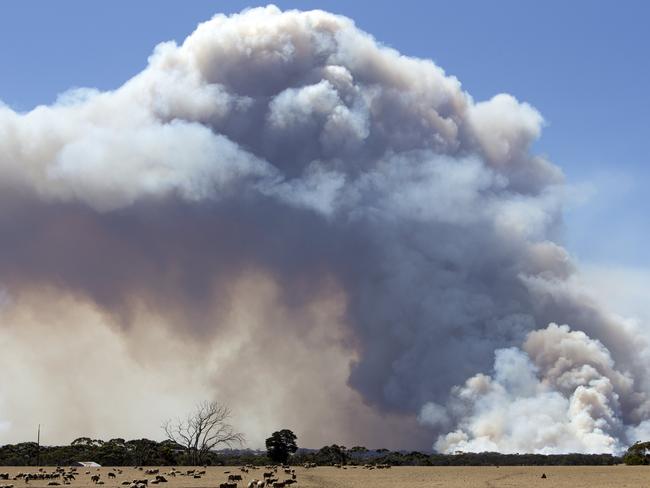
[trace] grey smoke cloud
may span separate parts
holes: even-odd
[[[202,366],[203,384],[229,397],[245,413],[255,440],[290,408],[297,391],[312,392],[315,385],[338,381],[329,398],[330,423],[364,441],[388,442],[402,426],[407,436],[396,441],[421,445],[440,435],[436,445],[442,449],[491,447],[503,450],[615,450],[627,442],[630,431],[647,419],[646,343],[637,330],[621,323],[573,288],[574,267],[559,241],[562,219],[563,175],[555,165],[529,150],[542,129],[543,119],[535,109],[505,93],[476,103],[459,82],[430,61],[407,57],[380,44],[348,19],[321,11],[284,13],[272,6],[229,16],[218,15],[201,25],[180,45],[170,41],[157,46],[145,69],[113,92],[80,89],[63,94],[55,104],[20,113],[0,105],[0,279],[10,295],[35,297],[45,288],[94,308],[126,343],[147,344],[141,330],[164,330],[168,341],[194,344],[214,367]],[[533,440],[534,432],[484,433],[473,425],[485,416],[524,421],[531,409],[509,410],[508,403],[541,396],[555,400],[562,434]],[[276,408],[276,417],[254,425],[267,409],[251,388],[232,388],[223,370],[240,375],[237,384],[259,385],[256,379],[268,371],[267,356],[292,367],[280,367],[265,398]],[[312,428],[324,408],[292,415],[315,443],[325,434]],[[343,370],[304,369],[323,348],[328,343],[328,358],[347,364]],[[579,339],[580,347],[556,350],[544,344],[544,336],[556,333]],[[264,290],[244,286],[253,276],[274,290],[264,308],[254,308]],[[566,427],[567,398],[571,408],[588,417],[579,427]],[[454,406],[466,390],[472,398],[459,415]],[[233,312],[247,305],[259,315],[241,317]],[[212,356],[217,344],[228,344],[233,352]],[[68,325],[52,324],[63,335]],[[570,331],[547,324],[570,324]],[[593,414],[599,400],[602,413]]]

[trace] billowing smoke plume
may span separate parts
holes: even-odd
[[[102,333],[116,336],[114,360],[125,371],[184,364],[168,371],[174,385],[128,380],[122,400],[147,392],[158,399],[187,394],[188,376],[233,401],[248,429],[261,435],[281,422],[297,422],[299,433],[315,444],[330,432],[348,432],[360,442],[432,443],[442,450],[618,451],[629,440],[633,429],[649,416],[646,344],[634,328],[612,318],[572,286],[573,266],[560,244],[563,179],[560,169],[529,151],[544,122],[537,110],[505,93],[477,103],[433,62],[403,56],[358,30],[351,20],[323,12],[282,12],[271,6],[228,17],[219,15],[201,25],[180,45],[170,42],[158,45],[144,70],[115,91],[74,90],[25,114],[0,106],[0,280],[9,294],[1,327],[7,331],[18,322],[50,337],[89,333],[61,317],[89,323],[103,320]],[[49,307],[62,313],[44,326],[29,312]],[[93,402],[73,419],[86,418],[91,429],[93,406],[106,400],[95,391]],[[20,394],[16,383],[0,391],[6,400]],[[61,378],[76,368],[67,360],[57,365]],[[83,349],[102,348],[100,340]]]
[[[453,418],[458,429],[439,438],[435,446],[441,451],[490,451],[559,453],[566,452],[618,452],[626,446],[620,445],[621,439],[634,438],[638,429],[626,428],[621,419],[621,397],[627,398],[633,395],[633,379],[627,374],[617,370],[609,352],[599,341],[591,339],[582,332],[570,331],[569,327],[551,324],[545,329],[531,332],[522,349],[514,348],[500,349],[495,352],[494,373],[492,377],[480,373],[467,380],[463,386],[454,388],[446,410],[433,403],[425,405],[420,418],[425,422],[445,425]]]

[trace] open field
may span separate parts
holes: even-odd
[[[290,486],[305,488],[376,488],[401,487],[408,488],[441,487],[486,487],[490,488],[507,487],[545,487],[562,488],[631,487],[647,486],[650,481],[650,467],[636,466],[604,466],[584,467],[580,466],[562,467],[535,466],[534,467],[395,467],[385,470],[369,470],[358,468],[339,469],[331,467],[319,467],[312,469],[296,468],[298,483]],[[170,477],[166,475],[170,468],[160,468],[160,472],[168,479],[169,483],[160,483],[167,488],[216,488],[227,479],[227,471],[242,475],[243,479],[237,486],[245,488],[250,480],[262,478],[263,469],[251,470],[248,474],[240,472],[238,468],[218,467],[209,467],[200,479],[187,476]],[[97,469],[78,468],[79,476],[67,486],[74,488],[97,488],[91,480],[91,475],[100,474],[105,488],[122,488],[122,482],[155,477],[133,468],[121,468],[123,472],[114,479],[108,479],[108,473],[114,469],[105,467]],[[23,480],[9,481],[0,480],[0,487],[11,483],[16,488],[43,488],[48,486],[48,480],[30,480],[27,485]],[[28,467],[0,467],[0,473],[9,473],[10,479],[19,473],[35,473],[37,469]],[[541,479],[542,472],[547,475],[547,479]],[[46,472],[51,472],[54,468],[45,468]],[[178,468],[183,471],[190,468]]]

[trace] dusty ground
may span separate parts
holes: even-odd
[[[650,479],[650,467],[607,466],[601,467],[394,467],[388,470],[368,470],[360,468],[341,469],[326,467],[310,469],[296,468],[298,484],[291,486],[302,488],[382,488],[485,487],[489,488],[510,487],[523,487],[527,488],[544,487],[563,488],[632,487],[648,486]],[[166,476],[169,482],[159,484],[157,488],[218,488],[218,484],[227,478],[225,471],[242,475],[244,479],[238,486],[245,487],[250,480],[262,477],[263,468],[242,474],[237,468],[211,467],[201,479],[184,476],[175,478]],[[101,488],[122,488],[121,481],[154,477],[132,468],[123,468],[123,472],[114,480],[108,479],[107,474],[112,468],[89,469],[90,474],[85,474],[88,469],[78,468],[79,475],[69,488],[98,488],[90,480],[90,475],[99,474],[105,483]],[[46,488],[48,481],[30,481],[27,486],[23,480],[13,481],[0,480],[0,487],[11,483],[16,488]],[[20,472],[36,472],[36,468],[14,467],[0,467],[0,473],[8,472],[11,477]],[[160,473],[164,475],[170,468],[160,468]],[[542,472],[547,475],[547,479],[541,479]],[[45,468],[48,473],[54,468]]]

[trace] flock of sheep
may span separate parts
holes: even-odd
[[[46,472],[43,468],[39,468],[37,473],[17,473],[11,480],[15,481],[22,480],[26,483],[28,483],[32,480],[37,480],[41,481],[48,480],[47,486],[57,486],[62,484],[69,485],[76,477],[78,475],[77,468],[71,467],[68,472],[64,468],[58,467],[51,473]],[[0,473],[0,480],[9,480],[10,478],[9,473]],[[13,484],[8,484],[6,485],[0,485],[0,488],[13,488]]]
[[[53,472],[46,472],[42,467],[35,473],[18,473],[12,477],[7,473],[0,473],[0,480],[12,481],[23,480],[26,484],[33,480],[48,481],[47,486],[69,485],[80,474],[77,467],[63,468],[58,466]],[[147,488],[151,485],[168,482],[167,477],[185,476],[200,479],[206,474],[206,470],[193,469],[181,470],[174,467],[168,472],[161,474],[159,469],[145,469],[141,467],[134,468],[148,477],[122,481],[121,484],[126,488]],[[287,465],[270,465],[265,467],[259,479],[254,479],[247,484],[247,488],[285,488],[297,482],[296,470]],[[224,471],[227,480],[219,484],[217,488],[238,488],[238,483],[244,481],[241,474]],[[85,475],[91,475],[90,479],[92,483],[100,485],[106,484],[99,473],[93,474],[89,471],[85,471]],[[123,474],[122,469],[114,468],[105,475],[110,480],[117,480],[117,476]],[[251,465],[247,465],[238,469],[245,474],[262,468]],[[364,469],[388,469],[391,465],[372,465],[368,464],[363,466]],[[306,469],[315,468],[317,464],[311,463],[306,463],[302,466]],[[0,484],[0,488],[14,488],[14,484]],[[340,464],[334,464],[335,468],[347,469],[347,467]]]
[[[387,469],[391,468],[391,465],[387,464],[366,464],[361,467],[364,469],[372,470],[375,469]],[[348,466],[337,463],[332,465],[333,467],[341,469],[348,469]],[[358,467],[355,465],[349,466],[353,469],[355,469]],[[313,468],[317,465],[313,464]],[[307,465],[304,466],[307,467]]]
[[[42,467],[35,473],[25,473],[21,472],[12,477],[7,473],[0,473],[0,480],[15,481],[21,480],[28,484],[32,480],[48,481],[47,486],[69,485],[79,474],[78,468],[74,467],[67,468],[57,467],[53,472],[47,472]],[[206,474],[206,470],[191,469],[183,471],[173,467],[168,473],[161,474],[159,469],[145,469],[141,467],[134,468],[141,471],[147,476],[155,478],[142,478],[121,481],[121,485],[130,488],[149,488],[149,485],[163,483],[168,481],[165,475],[169,477],[184,476],[200,479]],[[292,484],[297,483],[295,470],[288,466],[273,466],[267,466],[260,481],[256,479],[248,483],[248,488],[284,488]],[[219,488],[238,488],[238,482],[243,481],[242,474],[232,474],[227,470],[228,480],[219,484]],[[86,470],[85,475],[90,475],[91,482],[98,485],[106,484],[99,473],[92,474]],[[114,468],[105,475],[110,480],[116,480],[118,475],[124,474],[120,468]],[[260,468],[250,465],[239,468],[241,472],[246,473]],[[0,488],[14,488],[14,484],[0,484]],[[286,479],[280,480],[281,476]]]
[[[297,483],[297,477],[294,469],[286,465],[279,466],[275,465],[266,466],[261,480],[254,479],[248,483],[247,488],[264,488],[268,487],[277,488],[284,488],[292,484]],[[227,471],[223,474],[228,474],[228,480],[220,484],[218,488],[238,488],[237,482],[242,481],[242,475],[238,474],[232,474]],[[247,465],[239,468],[242,473],[247,473],[251,470],[256,470],[260,468],[252,465]],[[286,479],[280,480],[282,473]]]

